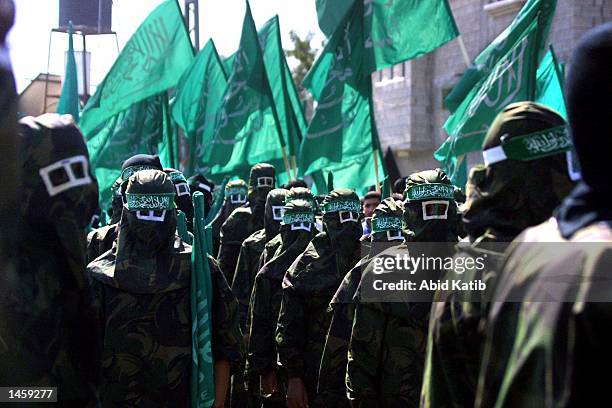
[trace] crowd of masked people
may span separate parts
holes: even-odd
[[[213,241],[207,253],[212,285],[212,355],[214,363],[215,407],[531,407],[596,406],[607,400],[607,372],[612,364],[611,303],[584,301],[612,271],[612,213],[608,161],[612,153],[609,99],[612,95],[612,23],[589,31],[576,48],[566,86],[569,124],[556,112],[533,101],[509,104],[491,124],[484,142],[485,164],[472,168],[464,195],[440,168],[416,172],[396,182],[389,198],[374,190],[360,198],[355,191],[338,186],[316,196],[301,179],[277,188],[275,167],[262,162],[251,167],[249,180],[233,179],[222,190],[202,174],[187,178],[177,169],[165,168],[157,156],[141,154],[126,158],[114,186],[108,224],[92,229],[99,194],[83,136],[70,117],[49,114],[15,121],[15,97],[9,65],[1,65],[1,132],[3,191],[0,197],[0,386],[56,386],[60,406],[97,407],[189,407],[192,351],[191,295],[193,207],[192,194],[204,194],[206,212],[213,210],[216,195],[223,195],[223,204],[210,224]],[[486,256],[485,268],[468,270],[461,279],[486,279],[490,302],[441,291],[421,301],[363,300],[376,256],[408,254],[417,243],[442,243],[457,256]],[[543,154],[522,156],[508,146],[552,131],[571,142],[581,165],[582,181],[572,181],[567,153],[571,144],[558,143]],[[576,289],[562,302],[532,302],[539,281],[556,275],[577,277]],[[553,256],[542,247],[549,242],[601,242],[596,247],[566,246]],[[520,292],[523,302],[505,301]],[[438,270],[431,275],[441,277],[454,271]]]

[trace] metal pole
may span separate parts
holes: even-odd
[[[45,88],[42,113],[46,113],[47,111],[47,99],[48,91],[49,73],[50,63],[51,53],[51,49],[52,35],[54,31],[53,28],[50,32],[49,40],[48,53],[47,67],[45,81]]]
[[[87,52],[86,43],[86,34],[83,32],[81,32],[82,37],[83,41],[82,65],[83,77],[83,99],[85,103],[87,102],[89,95],[88,82],[87,77],[86,56]]]

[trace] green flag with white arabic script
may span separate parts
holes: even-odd
[[[434,157],[445,164],[445,169],[454,183],[458,183],[458,171],[461,167],[458,162],[458,157],[467,153],[480,150],[488,128],[498,113],[511,103],[521,101],[534,99],[535,89],[535,80],[538,52],[540,48],[537,20],[534,20],[525,32],[491,70],[488,76],[476,87],[470,92],[463,102],[449,118],[444,126],[449,136],[442,146],[434,153]]]
[[[201,192],[195,192],[193,197],[194,213],[194,236],[192,250],[191,300],[192,342],[191,389],[191,408],[207,408],[213,405],[215,396],[214,375],[214,365],[212,347],[212,280],[207,254],[210,250],[210,242],[206,239],[205,230],[204,197]]]
[[[363,3],[362,29],[363,33],[362,39],[365,50],[363,57],[364,70],[370,73],[428,53],[432,51],[458,36],[458,30],[447,0],[357,0]],[[316,4],[319,24],[323,32],[329,36],[337,27],[355,3],[347,0],[317,0]]]
[[[106,76],[84,108],[80,124],[83,133],[89,138],[91,131],[115,115],[134,104],[175,86],[182,73],[189,67],[193,59],[193,51],[177,0],[166,0],[157,7],[145,20],[129,40]]]
[[[228,84],[223,97],[223,102],[216,119],[216,125],[214,137],[209,148],[205,149],[202,161],[211,165],[211,175],[247,174],[251,166],[259,162],[267,162],[280,169],[284,167],[282,152],[283,140],[279,133],[280,129],[276,116],[272,93],[263,60],[263,54],[252,17],[250,7],[247,0],[247,4],[239,49],[233,62],[232,72],[228,80]]]
[[[169,156],[172,145],[169,141],[171,136],[164,111],[167,106],[167,96],[163,93],[148,98],[135,104],[111,118],[89,132],[87,144],[90,155],[90,162],[99,185],[100,201],[100,208],[105,209],[109,208],[112,198],[111,186],[120,175],[122,162],[137,153],[150,154],[159,154],[163,164],[169,166]]]
[[[301,174],[308,175],[321,170],[332,171],[343,187],[358,189],[375,183],[373,152],[377,143],[374,131],[371,105],[372,101],[372,90],[369,72],[364,71],[361,63],[365,52],[362,26],[363,6],[362,2],[356,2],[341,24],[337,28],[320,56],[304,81],[318,103],[314,115],[300,149]],[[383,176],[380,170],[381,180]]]
[[[202,159],[203,153],[214,137],[216,115],[221,105],[227,82],[227,78],[212,38],[198,54],[190,67],[183,75],[179,81],[171,111],[174,122],[181,127],[187,139],[189,155],[184,172],[188,178],[196,173],[206,174],[209,170],[209,166]]]
[[[454,112],[478,83],[486,77],[497,63],[516,43],[525,33],[533,22],[538,20],[538,29],[541,40],[538,51],[538,59],[546,52],[545,44],[555,12],[557,0],[528,0],[508,27],[489,44],[474,60],[459,82],[445,99],[445,104],[450,111]]]

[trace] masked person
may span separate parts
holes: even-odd
[[[598,406],[608,398],[609,385],[605,374],[612,361],[609,344],[612,338],[609,322],[612,312],[610,274],[612,267],[612,211],[609,204],[611,187],[606,165],[612,151],[608,138],[610,131],[608,98],[612,91],[608,67],[612,59],[612,22],[589,31],[580,41],[573,56],[566,85],[566,96],[571,137],[563,127],[525,136],[525,145],[539,148],[527,152],[559,155],[573,143],[581,168],[582,180],[547,221],[520,234],[508,249],[488,317],[488,324],[475,406],[553,406],[557,407]],[[510,158],[515,154],[502,143],[503,151]]]
[[[112,249],[88,265],[99,307],[99,318],[103,333],[102,370],[100,389],[103,406],[188,406],[190,396],[189,390],[192,346],[190,289],[191,277],[191,248],[176,235],[176,221],[175,187],[167,174],[157,170],[142,170],[130,177],[125,192],[126,202],[119,228],[119,235]],[[212,352],[215,368],[216,403],[223,402],[229,381],[228,364],[236,367],[241,357],[241,337],[238,324],[237,305],[226,282],[214,262],[210,262],[212,277]]]
[[[251,295],[249,311],[250,329],[246,369],[246,378],[257,378],[261,384],[262,406],[267,407],[281,407],[285,406],[286,379],[279,372],[277,365],[277,348],[274,336],[280,308],[282,292],[281,288],[283,277],[291,265],[304,250],[316,233],[313,208],[309,202],[301,199],[292,199],[284,207],[283,220],[280,227],[281,245],[269,260],[264,264],[255,277],[254,287]]]
[[[232,212],[236,209],[246,204],[247,200],[248,190],[245,180],[237,179],[228,182],[225,187],[223,204],[220,210],[213,220],[212,224],[213,254],[218,255],[220,244],[220,238],[221,228],[223,224]]]
[[[393,198],[385,198],[373,212],[371,221],[372,231],[369,237],[371,244],[366,254],[346,275],[331,301],[329,307],[332,313],[331,323],[327,335],[321,361],[318,380],[318,393],[325,406],[336,407],[350,407],[346,394],[345,380],[348,350],[355,307],[354,296],[361,279],[361,272],[376,254],[392,245],[404,243],[405,236],[402,230],[402,212],[401,203],[397,203]]]
[[[434,407],[455,406],[473,406],[475,398],[486,327],[486,317],[505,249],[512,240],[525,228],[536,225],[549,218],[565,196],[571,191],[573,184],[568,173],[566,149],[555,151],[548,155],[533,157],[510,157],[500,160],[490,152],[503,151],[514,144],[524,142],[526,135],[545,134],[553,129],[565,129],[565,121],[557,113],[546,107],[533,102],[519,102],[508,106],[497,117],[490,127],[484,142],[485,166],[473,168],[467,190],[470,197],[463,210],[464,224],[470,237],[470,245],[460,245],[454,259],[462,259],[461,269],[447,271],[446,280],[460,280],[464,282],[486,281],[487,290],[466,293],[462,291],[439,291],[432,309],[426,370],[423,391],[423,405]],[[483,267],[466,268],[462,265],[476,265],[477,260]]]
[[[329,303],[344,277],[359,259],[359,239],[362,234],[359,218],[361,209],[359,198],[351,189],[335,189],[327,195],[323,204],[323,216],[324,232],[315,236],[306,249],[291,267],[285,276],[283,283],[281,308],[279,314],[276,336],[279,361],[288,378],[287,401],[289,407],[320,406],[323,402],[317,399],[316,390],[319,365],[331,317],[327,310]]]
[[[215,183],[208,179],[203,175],[198,173],[189,178],[187,181],[192,195],[197,191],[201,192],[204,196],[204,204],[205,216],[208,216],[210,210],[213,204],[213,194],[215,187]]]
[[[175,187],[176,194],[175,198],[177,209],[181,211],[185,214],[188,224],[191,225],[193,220],[194,211],[189,184],[183,173],[178,170],[171,168],[164,168],[164,173],[168,174]]]
[[[318,211],[318,207],[311,190],[305,187],[292,187],[285,197],[285,204],[297,199],[304,200],[310,203],[312,208]],[[260,266],[262,266],[271,258],[282,243],[282,235],[277,234],[267,242],[261,255]]]
[[[118,225],[121,217],[124,201],[124,193],[129,177],[139,171],[153,169],[162,170],[163,168],[158,155],[139,154],[131,157],[122,164],[121,175],[113,184],[112,188],[113,192],[113,196],[111,204],[112,212],[110,221],[107,225],[90,232],[87,237],[87,262],[91,262],[96,258],[112,248],[113,243],[117,237],[118,231]]]
[[[3,185],[3,192],[0,196],[0,241],[0,276],[7,276],[9,268],[13,269],[15,265],[14,255],[16,242],[15,237],[17,233],[19,206],[19,173],[17,159],[17,98],[14,78],[12,72],[9,55],[9,51],[5,42],[7,34],[14,22],[15,9],[12,0],[0,0],[0,152],[2,152],[2,159],[0,163],[0,171],[4,178]],[[2,343],[2,330],[0,325],[0,344]],[[0,285],[4,286],[4,283],[0,281]],[[0,353],[2,352],[2,346],[0,345]],[[0,321],[4,319],[0,316]]]
[[[284,189],[274,189],[268,193],[265,210],[264,228],[253,233],[242,243],[231,288],[239,303],[239,309],[241,328],[245,336],[245,344],[247,343],[249,330],[247,326],[248,308],[255,276],[259,269],[261,256],[267,242],[278,234],[282,218],[284,202],[288,191]],[[247,406],[247,397],[244,385],[243,366],[232,379],[232,406],[238,407]]]
[[[250,174],[249,187],[247,199],[247,203],[243,206],[233,211],[221,227],[220,238],[220,245],[218,259],[220,267],[228,282],[232,282],[237,263],[239,252],[243,241],[256,231],[262,229],[265,216],[265,205],[268,193],[274,188],[275,182],[275,170],[273,166],[266,163],[259,163],[252,167]]]
[[[433,292],[397,293],[390,291],[372,291],[372,284],[379,275],[376,269],[378,262],[371,261],[363,270],[361,281],[355,295],[357,302],[355,310],[348,356],[346,383],[349,398],[353,406],[413,407],[419,405],[419,401],[425,356],[429,313]],[[408,242],[383,251],[375,256],[383,261],[385,257],[400,257],[443,258],[447,255],[452,255],[453,244],[458,240],[455,232],[457,207],[454,198],[454,187],[444,172],[437,169],[414,173],[407,178],[403,211],[403,228]],[[435,281],[441,277],[442,269],[422,269],[413,271],[415,279]]]
[[[59,387],[58,402],[66,406],[92,406],[95,400],[96,357],[98,353],[94,309],[90,289],[85,272],[86,260],[85,248],[86,228],[97,206],[98,188],[89,165],[89,157],[83,136],[68,115],[45,114],[36,118],[26,116],[19,124],[20,148],[18,158],[22,176],[21,212],[17,243],[17,267],[3,272],[0,298],[2,314],[0,333],[4,343],[0,347],[0,384],[15,386]]]

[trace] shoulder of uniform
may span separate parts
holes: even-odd
[[[552,217],[546,221],[536,226],[528,228],[519,235],[515,240],[515,242],[562,242],[566,240],[561,236],[556,219]]]
[[[253,232],[248,238],[247,237],[243,243],[246,246],[251,245],[260,241],[265,238],[265,231],[266,230],[263,229]]]

